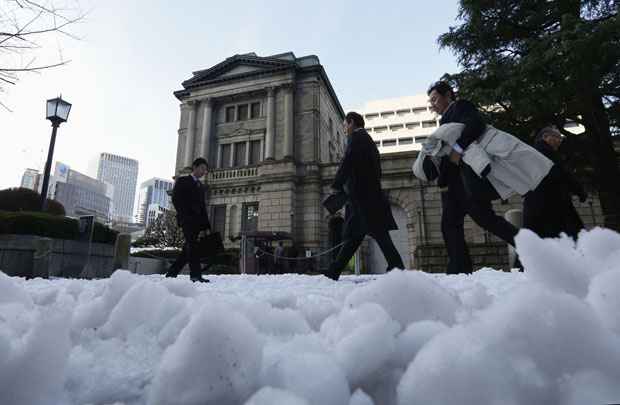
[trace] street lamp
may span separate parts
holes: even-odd
[[[47,100],[46,113],[46,119],[50,120],[52,124],[52,133],[44,174],[41,197],[41,211],[45,211],[46,207],[47,194],[52,161],[57,129],[60,124],[67,121],[71,107],[71,104],[63,100],[60,95],[58,98]]]

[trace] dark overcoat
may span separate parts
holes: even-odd
[[[559,154],[549,145],[541,139],[535,142],[534,147],[552,161],[554,164],[549,174],[545,185],[541,189],[535,191],[543,194],[541,197],[549,208],[545,219],[547,231],[543,236],[548,237],[556,237],[560,232],[564,232],[571,236],[576,238],[580,230],[584,229],[584,225],[573,204],[571,196],[575,195],[579,196],[580,200],[585,201],[587,195],[582,186],[571,172],[565,168]]]
[[[365,129],[357,129],[349,138],[345,153],[331,188],[345,191],[349,198],[346,207],[343,237],[348,238],[365,234],[397,229],[389,201],[381,188],[381,166],[379,152],[374,142]]]
[[[205,193],[200,182],[196,180],[190,175],[178,177],[173,188],[172,197],[172,202],[177,214],[178,225],[185,228],[189,227],[202,230],[211,228],[206,209]]]

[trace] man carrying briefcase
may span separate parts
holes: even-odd
[[[202,277],[202,271],[200,263],[200,239],[210,234],[211,226],[207,215],[204,191],[199,178],[203,177],[208,171],[207,161],[203,158],[197,158],[192,165],[192,174],[178,178],[173,188],[172,201],[177,213],[177,221],[183,232],[185,241],[181,254],[168,270],[166,277],[176,277],[183,267],[188,263],[190,268],[190,278],[192,282],[201,282],[206,283],[210,281]]]

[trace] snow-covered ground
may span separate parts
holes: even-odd
[[[212,284],[194,285],[185,277],[165,279],[160,276],[140,276],[117,270],[110,279],[93,281],[71,280],[26,280],[0,275],[0,404],[161,404],[346,405],[477,404],[606,404],[620,400],[620,234],[598,228],[582,235],[576,246],[569,239],[541,240],[526,231],[518,235],[518,248],[526,273],[507,273],[486,269],[469,276],[433,275],[415,271],[395,271],[383,276],[347,276],[337,283],[320,276],[211,276]]]

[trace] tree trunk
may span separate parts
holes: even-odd
[[[583,116],[584,122],[591,141],[593,155],[591,161],[595,175],[595,182],[598,187],[599,197],[603,211],[605,227],[615,230],[620,232],[620,172],[617,155],[614,149],[609,120],[605,111],[601,95],[596,91],[596,87],[591,87],[583,93],[588,102],[584,103],[585,110]]]

